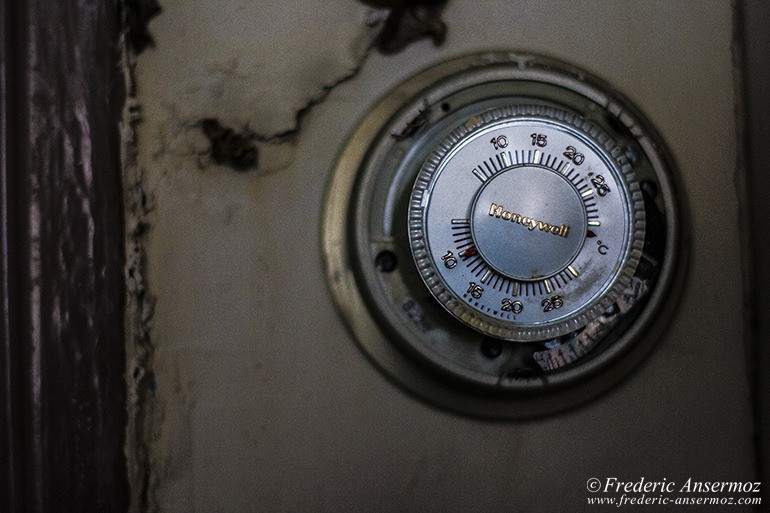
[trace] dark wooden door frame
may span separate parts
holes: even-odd
[[[757,511],[770,511],[770,457],[770,268],[766,263],[770,250],[770,210],[767,205],[770,194],[770,144],[770,69],[767,65],[767,57],[770,53],[770,4],[765,0],[739,0],[734,3],[734,58],[736,66],[737,114],[739,122],[739,154],[736,181],[743,204],[741,210],[743,230],[744,284],[744,314],[749,376],[754,413],[756,459],[758,478],[762,481],[762,505]]]
[[[0,256],[0,294],[2,301],[0,367],[0,510],[10,512],[125,512],[129,504],[124,451],[126,412],[124,309],[124,251],[120,124],[125,97],[121,55],[121,1],[115,0],[0,0]]]

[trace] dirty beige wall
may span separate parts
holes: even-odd
[[[139,436],[149,452],[134,463],[149,472],[148,508],[165,512],[333,511],[577,511],[585,508],[587,478],[749,480],[754,476],[751,415],[742,337],[737,201],[733,180],[736,159],[731,52],[731,9],[728,1],[691,2],[451,1],[442,16],[448,26],[447,41],[438,48],[426,39],[391,57],[365,51],[383,14],[352,0],[259,2],[215,0],[164,0],[162,13],[148,25],[157,45],[138,56],[134,75],[141,121],[136,126],[138,161],[126,171],[147,197],[147,207],[133,211],[148,227],[136,251],[145,254],[142,281],[150,297],[142,322],[150,335],[149,357],[130,346],[136,386],[150,389],[138,410],[149,427]],[[688,282],[672,325],[650,358],[615,390],[578,409],[549,418],[511,423],[474,420],[431,408],[396,389],[364,358],[339,320],[324,282],[319,244],[319,221],[324,187],[335,156],[360,117],[389,88],[428,65],[474,50],[518,48],[570,61],[605,78],[636,102],[663,134],[679,163],[690,209],[692,240]],[[297,135],[259,144],[258,168],[242,171],[214,162],[201,122],[210,118],[264,140],[296,128]],[[297,112],[310,101],[319,103],[301,116],[297,127]]]

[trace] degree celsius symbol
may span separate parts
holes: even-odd
[[[608,250],[608,246],[603,244],[602,241],[597,241],[598,250],[599,254],[603,255],[607,254]]]

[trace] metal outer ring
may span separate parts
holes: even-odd
[[[513,419],[547,415],[588,401],[616,384],[644,359],[663,332],[676,309],[678,296],[685,282],[689,233],[687,229],[685,196],[677,193],[682,187],[674,161],[657,131],[633,104],[604,81],[562,61],[544,56],[508,51],[495,51],[464,56],[442,62],[420,72],[396,86],[380,100],[360,122],[339,154],[326,189],[321,225],[323,263],[330,292],[345,323],[364,354],[394,383],[410,394],[433,405],[476,417]],[[598,358],[589,359],[560,373],[557,381],[570,385],[536,394],[509,394],[479,393],[467,387],[456,387],[428,372],[422,364],[407,356],[390,340],[387,332],[366,305],[351,264],[352,250],[349,240],[350,203],[359,170],[386,121],[398,115],[404,123],[420,111],[415,98],[442,94],[433,90],[450,79],[455,89],[478,84],[477,73],[483,74],[482,80],[515,80],[536,81],[567,89],[588,99],[615,117],[634,136],[652,165],[660,191],[659,195],[665,214],[665,253],[657,280],[645,306],[620,338]],[[410,112],[404,111],[403,105],[411,101],[413,105]]]
[[[511,341],[530,341],[551,339],[577,330],[608,309],[630,282],[640,258],[644,242],[645,222],[643,198],[631,166],[620,153],[615,142],[598,128],[576,115],[556,108],[524,105],[500,108],[482,113],[478,122],[470,126],[462,124],[441,142],[425,163],[415,182],[410,202],[408,225],[412,254],[426,286],[443,307],[460,321],[485,334]],[[459,142],[481,130],[505,120],[520,117],[533,120],[542,119],[556,121],[568,125],[592,143],[624,187],[630,230],[624,241],[625,250],[618,270],[599,295],[569,316],[545,326],[521,325],[500,320],[472,309],[454,295],[436,270],[432,256],[425,243],[426,234],[425,215],[422,206],[425,191],[430,187],[433,178],[444,158]]]

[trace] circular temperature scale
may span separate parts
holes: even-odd
[[[435,405],[466,414],[496,418],[514,418],[551,413],[584,402],[612,386],[649,353],[674,307],[684,274],[684,240],[673,159],[653,127],[630,102],[598,78],[565,63],[537,55],[499,52],[466,56],[435,65],[394,88],[366,115],[339,155],[328,184],[322,228],[325,269],[330,290],[358,345],[386,375],[408,392]]]
[[[641,191],[630,165],[613,160],[614,142],[606,137],[603,142],[581,128],[586,122],[581,117],[550,107],[517,106],[487,111],[456,129],[431,154],[418,176],[410,199],[409,232],[415,262],[426,284],[438,301],[461,321],[486,334],[510,340],[537,340],[551,338],[575,331],[606,310],[630,282],[640,256],[644,238],[644,207]]]

